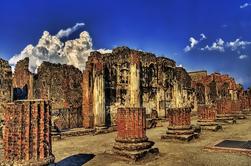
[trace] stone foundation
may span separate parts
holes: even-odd
[[[160,151],[156,148],[153,148],[154,142],[148,140],[147,136],[146,135],[146,113],[145,108],[119,108],[117,114],[117,129],[118,131],[117,136],[115,140],[116,141],[113,147],[113,153],[116,154],[121,157],[132,160],[136,161],[144,157],[148,154],[156,154]]]
[[[216,131],[223,128],[222,127],[219,123],[216,122],[216,106],[214,105],[198,105],[198,125],[202,126],[201,127],[201,129]]]
[[[38,166],[43,165],[47,165],[54,162],[55,158],[52,153],[51,136],[51,108],[49,101],[43,100],[20,100],[13,103],[8,104],[4,115],[5,121],[3,141],[4,149],[4,158],[3,165],[34,165]]]
[[[173,108],[168,110],[169,120],[169,125],[166,134],[161,136],[161,139],[174,140],[189,141],[193,139],[194,138],[198,138],[199,134],[194,131],[196,130],[192,128],[191,123],[191,108]]]

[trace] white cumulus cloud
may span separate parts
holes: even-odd
[[[186,52],[190,51],[194,46],[198,44],[198,42],[194,37],[190,37],[189,42],[190,40],[190,45],[186,46],[184,50]]]
[[[245,49],[247,45],[251,45],[251,42],[247,41],[243,41],[238,38],[236,40],[231,42],[227,42],[226,45],[228,47],[232,50],[233,50],[233,51],[238,49],[239,48]]]
[[[248,57],[247,55],[241,55],[240,54],[239,59],[244,59]]]
[[[249,3],[245,3],[241,5],[240,6],[241,9],[245,8],[249,6],[251,6],[251,4]]]
[[[200,34],[201,38],[200,41],[201,41],[205,39],[207,39],[207,38],[204,33],[202,33]]]
[[[31,44],[27,46],[18,54],[13,56],[9,61],[11,66],[15,66],[18,61],[25,58],[25,57],[29,57],[30,61],[29,66],[29,70],[34,73],[37,69],[42,63],[44,61],[48,61],[52,63],[57,63],[64,64],[73,65],[82,71],[85,67],[85,64],[91,51],[94,51],[92,47],[93,47],[92,39],[87,31],[81,32],[79,38],[73,40],[69,40],[65,42],[65,43],[61,41],[59,37],[51,35],[48,31],[44,31],[42,36],[39,40],[37,45],[33,46]],[[111,52],[111,50],[99,49],[100,53],[106,53]]]
[[[190,51],[198,44],[200,44],[198,43],[206,39],[207,39],[204,33],[202,33],[200,34],[201,38],[198,40],[193,37],[190,37],[189,40],[190,41],[190,45],[187,45],[184,49],[185,52],[189,52]]]
[[[224,47],[224,43],[225,43],[223,39],[220,38],[215,41],[217,42],[212,42],[214,43],[210,46],[206,45],[206,47],[200,49],[203,51],[206,50],[213,51],[217,51],[224,52],[225,51]]]
[[[59,38],[68,37],[69,35],[76,31],[80,28],[84,26],[86,24],[82,23],[76,23],[74,26],[66,29],[62,29],[55,35]]]

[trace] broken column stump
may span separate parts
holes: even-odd
[[[202,126],[201,127],[201,129],[207,130],[218,131],[218,130],[223,128],[222,127],[219,123],[216,122],[216,106],[212,104],[210,105],[209,105],[202,104],[198,105],[198,125]]]
[[[251,116],[251,100],[247,97],[242,97],[241,100],[241,109],[244,115],[249,116]]]
[[[4,151],[4,161],[1,161],[2,165],[34,165],[38,166],[47,165],[54,162],[55,158],[52,153],[51,134],[51,115],[50,102],[46,100],[20,100],[8,104],[4,114],[5,121],[3,141]]]
[[[223,124],[232,124],[236,123],[236,119],[231,112],[232,107],[231,100],[223,99],[216,101],[217,111],[216,120],[217,122],[221,122]]]
[[[148,154],[158,154],[159,152],[158,148],[153,148],[154,142],[148,140],[148,138],[146,135],[146,112],[145,108],[119,108],[117,112],[117,136],[115,140],[116,141],[113,147],[113,153],[116,154],[121,157],[132,160],[136,161],[144,157]]]
[[[194,138],[198,138],[199,136],[199,135],[191,125],[191,108],[172,108],[168,110],[169,122],[168,130],[167,130],[166,134],[161,136],[161,139],[170,140],[174,140],[189,141],[193,139]]]
[[[231,102],[231,113],[233,116],[234,117],[237,119],[246,119],[246,117],[243,113],[241,109],[241,102],[239,100],[235,100]]]

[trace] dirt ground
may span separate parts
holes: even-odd
[[[92,136],[91,135],[75,137],[69,137],[63,140],[53,141],[53,152],[56,158],[57,164],[61,166],[78,166],[82,165],[91,166],[117,166],[136,165],[159,166],[251,166],[251,157],[244,155],[215,152],[208,152],[202,149],[206,146],[219,140],[224,139],[251,140],[251,116],[249,119],[237,121],[237,124],[224,126],[223,131],[214,132],[206,131],[202,132],[199,139],[194,140],[188,143],[170,142],[165,142],[160,139],[160,136],[166,132],[166,126],[147,130],[147,135],[149,139],[155,141],[155,147],[158,147],[160,152],[159,156],[149,158],[144,161],[137,162],[135,163],[124,161],[106,153],[112,149],[112,145],[117,132]],[[195,124],[195,119],[192,120]]]

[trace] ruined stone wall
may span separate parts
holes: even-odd
[[[206,70],[204,70],[200,71],[188,72],[188,73],[190,76],[192,80],[198,80],[202,78],[203,77],[207,76],[208,74]]]
[[[29,70],[29,58],[25,58],[25,59],[18,61],[15,68],[13,80],[13,89],[14,87],[13,94],[13,98],[14,100],[31,99],[33,98],[33,75]]]
[[[174,72],[175,77],[175,81],[176,81],[175,85],[174,96],[176,96],[172,107],[174,108],[183,107],[190,107],[194,105],[194,100],[193,102],[194,96],[194,92],[192,88],[191,87],[191,78],[184,68],[180,67],[176,67],[175,70],[175,74]]]
[[[34,97],[40,99],[50,99],[52,105],[53,115],[57,116],[56,118],[60,118],[59,122],[63,124],[62,128],[67,128],[82,127],[82,72],[73,66],[68,65],[54,64],[47,62],[43,62],[38,69],[37,73],[34,77]],[[55,111],[59,113],[56,115]]]
[[[12,73],[11,68],[7,61],[4,60],[0,58],[0,119],[2,119],[2,114],[4,111],[5,110],[4,107],[6,104],[7,103],[11,101],[12,95]]]
[[[35,165],[49,164],[50,162],[54,161],[54,156],[52,155],[51,138],[51,110],[49,101],[41,100],[20,100],[13,103],[9,103],[5,111],[4,118],[5,116],[4,137],[3,135],[4,149],[4,158],[6,162],[14,163],[13,161],[17,164],[29,164],[33,163]]]
[[[163,57],[157,57],[153,54],[140,51],[133,50],[126,47],[120,47],[114,49],[112,53],[102,54],[98,52],[92,52],[88,59],[84,73],[83,84],[83,94],[87,96],[82,99],[90,103],[90,100],[94,101],[95,96],[91,96],[97,89],[93,85],[98,76],[96,67],[99,60],[102,63],[104,84],[105,102],[105,110],[101,113],[105,112],[106,116],[106,124],[115,125],[117,109],[121,107],[128,107],[132,105],[138,107],[142,106],[146,108],[146,113],[150,115],[152,111],[157,111],[159,117],[166,117],[166,109],[176,106],[177,95],[175,95],[175,91],[179,89],[181,101],[186,101],[193,99],[188,97],[193,94],[184,89],[189,89],[191,85],[191,79],[184,69],[176,69],[176,64],[173,60]],[[94,103],[89,107],[84,101],[83,106],[83,115],[88,112],[89,122],[92,116],[95,112]],[[89,76],[87,77],[87,72]],[[175,89],[175,87],[179,88]]]
[[[223,75],[219,73],[213,73],[209,75],[206,75],[206,73],[201,74],[200,72],[196,73],[197,72],[191,72],[193,73],[189,73],[192,79],[192,86],[195,90],[196,96],[198,103],[199,104],[208,104],[215,103],[217,99],[218,100],[224,98],[234,100],[238,100],[240,96],[241,92],[241,88],[239,84],[237,84],[233,78],[228,75]]]

